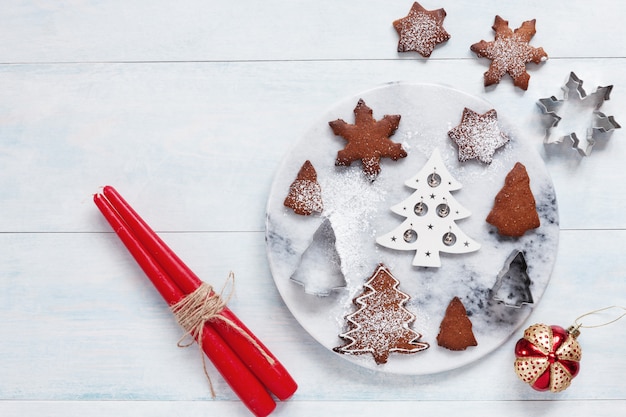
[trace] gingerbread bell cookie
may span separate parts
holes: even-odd
[[[477,342],[472,330],[472,324],[467,314],[465,307],[462,302],[458,297],[454,297],[450,302],[447,308],[443,319],[440,326],[440,331],[437,337],[438,345],[447,349],[455,351],[459,351],[464,350],[471,346],[477,346]]]
[[[514,85],[527,91],[530,76],[526,70],[526,63],[532,62],[538,64],[549,57],[543,49],[530,46],[529,42],[536,32],[535,25],[536,19],[523,22],[521,26],[513,31],[509,26],[509,22],[496,15],[493,27],[495,34],[495,40],[490,42],[482,40],[469,48],[480,57],[485,57],[492,61],[488,70],[484,75],[484,86],[497,84],[506,73],[513,77]]]
[[[511,171],[507,174],[503,188],[499,191],[495,198],[494,206],[486,219],[487,222],[497,227],[498,231],[501,235],[513,237],[520,237],[528,230],[536,228],[540,226],[540,220],[536,208],[536,203],[530,187],[530,180],[526,169],[524,165],[517,162]]]
[[[399,36],[397,51],[402,52],[414,51],[426,58],[430,56],[437,45],[446,41],[450,38],[449,34],[443,27],[443,21],[446,15],[446,11],[442,8],[434,10],[425,10],[418,2],[414,2],[407,16],[393,22],[393,25]]]
[[[308,159],[302,166],[299,171],[296,178],[290,186],[288,194],[284,201],[284,205],[292,209],[296,214],[303,215],[310,215],[314,213],[321,213],[323,210],[323,204],[320,184],[317,182],[317,173],[311,162]]]
[[[386,157],[395,160],[406,157],[407,153],[399,143],[395,143],[389,139],[398,128],[401,115],[386,115],[380,120],[375,120],[373,116],[373,110],[366,105],[361,98],[354,109],[355,123],[350,125],[341,119],[329,122],[331,128],[335,135],[341,136],[348,142],[343,150],[338,151],[335,166],[349,166],[353,161],[361,160],[363,172],[373,181],[381,171],[380,159]]]

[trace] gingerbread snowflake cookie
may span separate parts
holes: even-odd
[[[398,128],[401,115],[386,115],[380,120],[375,120],[373,116],[373,110],[366,105],[361,98],[354,109],[355,123],[350,125],[341,119],[329,122],[331,128],[335,135],[341,136],[348,142],[343,150],[338,151],[335,165],[340,166],[349,166],[353,161],[361,160],[364,173],[373,181],[381,171],[380,159],[386,157],[395,160],[406,157],[407,153],[399,143],[395,143],[389,139]]]
[[[495,34],[495,40],[490,42],[482,40],[469,48],[480,57],[485,57],[492,61],[488,71],[484,75],[484,86],[497,84],[506,73],[513,77],[514,85],[527,91],[530,76],[526,70],[526,63],[532,62],[538,64],[549,57],[543,49],[530,46],[529,42],[536,32],[535,25],[536,19],[523,22],[521,26],[513,31],[509,26],[509,22],[496,15],[493,27]]]
[[[425,10],[418,2],[414,2],[407,16],[393,22],[393,25],[399,36],[397,51],[402,52],[414,51],[426,58],[430,56],[437,45],[446,41],[450,38],[449,34],[443,27],[443,23],[446,13],[443,8],[434,10]]]
[[[379,264],[374,273],[365,284],[363,293],[354,299],[354,304],[358,307],[357,311],[346,316],[348,331],[339,336],[347,342],[344,346],[333,348],[335,352],[354,355],[371,354],[378,365],[386,363],[391,352],[395,352],[407,354],[419,352],[428,348],[430,344],[419,341],[421,335],[408,327],[415,320],[415,316],[404,307],[409,298],[407,294],[398,289],[399,282],[383,264]]]
[[[510,139],[500,129],[498,123],[496,110],[492,109],[483,114],[480,114],[468,108],[464,108],[461,121],[459,125],[448,132],[449,137],[458,147],[458,159],[462,162],[472,159],[477,159],[483,163],[490,164],[497,149],[505,145]]]

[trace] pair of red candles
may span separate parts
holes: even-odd
[[[201,340],[197,340],[204,352],[244,404],[258,417],[268,416],[275,408],[276,404],[270,393],[274,394],[279,400],[287,400],[296,390],[298,386],[286,370],[269,351],[233,313],[225,306],[220,313],[226,320],[211,320],[205,323],[201,336]],[[112,186],[104,186],[102,193],[94,195],[94,201],[108,222],[167,303],[172,307],[198,288],[203,283],[158,236],[132,208]]]

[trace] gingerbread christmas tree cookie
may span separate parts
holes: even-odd
[[[350,125],[341,119],[329,122],[331,128],[335,135],[341,136],[348,142],[343,150],[338,152],[335,164],[339,166],[349,166],[353,161],[361,160],[364,173],[373,181],[381,171],[380,159],[386,157],[395,160],[406,157],[407,153],[399,143],[393,143],[390,139],[398,127],[401,115],[386,115],[380,120],[375,120],[373,116],[373,110],[366,105],[361,98],[354,109],[355,123]]]
[[[535,48],[528,44],[536,32],[535,25],[536,19],[523,22],[521,26],[513,31],[509,26],[509,22],[496,15],[492,28],[495,32],[495,40],[490,42],[482,40],[474,44],[469,48],[479,56],[492,60],[488,71],[484,75],[484,85],[487,86],[498,83],[505,74],[509,74],[513,79],[514,85],[527,91],[530,76],[526,70],[526,63],[532,62],[538,64],[548,58],[547,53],[541,48]]]
[[[398,52],[403,52],[414,51],[426,58],[430,56],[434,50],[435,46],[448,40],[450,36],[443,27],[443,23],[446,13],[443,8],[435,10],[425,10],[418,2],[414,2],[407,16],[393,22],[394,27],[400,37],[397,48]]]
[[[358,307],[357,311],[346,316],[348,331],[339,336],[348,343],[333,350],[339,353],[356,355],[371,354],[378,365],[386,363],[391,352],[395,352],[407,354],[419,352],[428,348],[428,343],[419,342],[420,334],[408,327],[415,320],[415,316],[404,307],[409,299],[408,295],[398,289],[399,282],[383,264],[379,264],[374,273],[365,284],[363,293],[354,299],[354,304]]]
[[[499,148],[503,146],[509,141],[509,137],[500,130],[498,123],[496,110],[492,109],[483,114],[480,114],[468,108],[464,108],[461,121],[459,125],[448,132],[448,137],[458,146],[458,159],[462,162],[472,159],[477,159],[482,162],[488,164],[492,162],[495,151]]]
[[[504,186],[496,196],[493,208],[486,219],[487,222],[497,227],[498,231],[501,235],[513,237],[520,237],[528,230],[536,228],[540,226],[540,220],[536,208],[536,203],[532,192],[530,188],[530,180],[524,164],[517,162],[513,168],[506,176]]]
[[[437,337],[437,341],[439,345],[450,350],[458,351],[463,350],[470,346],[477,346],[477,342],[472,330],[472,324],[468,316],[464,305],[458,297],[454,297],[449,304],[447,308],[443,319],[440,326],[440,331]]]
[[[307,160],[302,166],[299,171],[296,178],[290,186],[288,194],[284,201],[284,205],[294,210],[295,214],[306,215],[310,215],[315,212],[319,213],[323,211],[323,203],[322,199],[321,188],[317,180],[317,173],[311,162]]]

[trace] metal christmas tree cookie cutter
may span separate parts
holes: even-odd
[[[565,139],[569,138],[574,148],[583,156],[589,156],[596,141],[610,132],[621,127],[613,116],[607,116],[599,110],[603,103],[609,99],[613,86],[598,87],[594,92],[588,95],[583,88],[583,82],[574,72],[570,72],[568,79],[562,88],[563,92],[563,99],[558,99],[553,96],[546,98],[538,99],[538,105],[544,114],[549,115],[552,119],[552,123],[546,130],[546,135],[544,140],[545,144],[561,143]],[[571,126],[577,123],[581,126]]]
[[[347,284],[341,266],[341,259],[336,247],[336,236],[332,225],[328,217],[324,217],[320,225],[313,235],[309,245],[302,254],[297,268],[290,277],[291,281],[302,286],[306,294],[314,295],[320,297],[324,297],[329,296],[332,292],[346,287]]]
[[[514,250],[505,261],[502,269],[498,275],[496,282],[491,290],[492,299],[503,304],[508,307],[520,308],[524,305],[532,305],[534,302],[530,288],[532,282],[527,272],[528,266],[524,254],[521,250]]]

